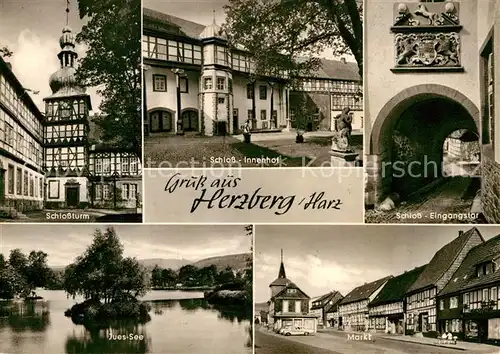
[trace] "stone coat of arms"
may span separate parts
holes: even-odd
[[[452,32],[450,33],[412,33],[408,34],[400,33],[395,36],[396,54],[396,62],[397,66],[403,66],[416,67],[421,66],[426,67],[430,66],[455,67],[460,66],[460,45],[458,33]]]

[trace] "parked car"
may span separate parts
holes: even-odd
[[[314,331],[310,329],[307,329],[303,327],[296,327],[294,328],[290,328],[282,329],[282,333],[280,333],[286,336],[299,335],[309,336],[308,335],[314,334]]]

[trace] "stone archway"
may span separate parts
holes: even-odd
[[[480,114],[478,109],[472,101],[458,91],[446,86],[435,84],[423,84],[407,88],[400,92],[385,104],[378,114],[373,124],[370,136],[366,165],[365,205],[375,205],[392,192],[407,193],[423,186],[427,183],[436,178],[441,171],[441,166],[443,142],[449,134],[458,129],[467,129],[479,133],[480,125]],[[409,163],[413,163],[412,170],[410,174]],[[430,164],[435,171],[428,171]],[[401,172],[401,176],[396,176],[396,172]],[[410,159],[405,163],[404,158]]]

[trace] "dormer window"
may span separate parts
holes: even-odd
[[[495,272],[495,263],[491,261],[477,265],[476,268],[476,273],[477,277],[482,277],[480,276],[488,275],[494,272]]]

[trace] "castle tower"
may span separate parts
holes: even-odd
[[[76,70],[75,66],[78,55],[75,50],[75,37],[67,22],[59,41],[61,50],[58,55],[61,68],[51,75],[49,82],[53,94],[44,98],[46,110],[45,114],[46,118],[44,140],[44,165],[47,176],[46,198],[48,207],[78,207],[88,202],[88,180],[86,176],[87,172],[88,151],[89,113],[91,106],[90,97],[76,79]],[[66,8],[67,15],[70,8]]]
[[[278,276],[269,286],[270,288],[270,294],[271,298],[273,297],[289,284],[291,282],[290,280],[286,278],[286,274],[283,259],[283,250],[281,250],[281,261]]]
[[[232,60],[230,51],[228,47],[227,38],[220,28],[216,23],[214,15],[213,23],[205,28],[200,35],[202,41],[203,51],[203,59],[200,83],[199,99],[200,103],[200,120],[202,134],[209,136],[218,135],[233,134],[231,121],[233,109],[232,67]]]

